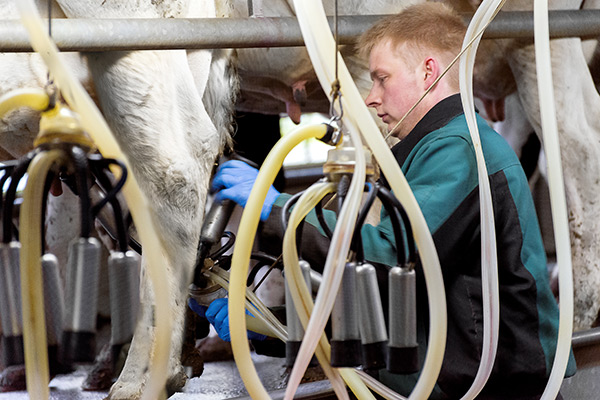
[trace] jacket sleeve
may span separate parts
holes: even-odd
[[[418,149],[415,155],[408,160],[403,167],[404,173],[432,233],[439,228],[452,212],[477,183],[475,159],[469,142],[459,137],[451,137],[438,139]],[[386,211],[382,209],[380,222],[376,226],[367,224],[360,228],[366,261],[392,266],[397,264],[396,243],[390,218]],[[325,261],[330,241],[320,226],[315,212],[311,211],[307,216],[302,231],[302,240],[301,257],[309,262],[314,270],[322,271]],[[276,200],[269,217],[262,225],[260,237],[260,248],[271,254],[280,254],[284,232],[281,217],[282,208],[291,195],[283,194]],[[331,229],[335,227],[336,215],[333,211],[324,210],[325,217]],[[468,159],[468,163],[455,161],[459,159]]]

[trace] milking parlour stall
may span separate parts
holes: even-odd
[[[356,45],[363,34],[382,20],[424,0],[166,0],[162,1],[66,0],[0,0],[0,163],[2,240],[0,251],[0,399],[433,399],[449,386],[440,377],[452,345],[450,292],[427,221],[391,148],[399,142],[393,133],[438,83],[439,77],[391,130],[369,100],[378,77]],[[476,117],[503,135],[517,155],[531,189],[547,261],[547,277],[559,315],[553,342],[541,344],[548,353],[542,399],[588,399],[597,398],[600,295],[600,227],[597,197],[600,168],[600,98],[595,84],[600,75],[600,0],[443,0],[430,7],[453,7],[467,27],[461,51],[448,66],[459,70],[461,108],[468,127],[476,178],[481,267],[477,290],[482,316],[475,370],[459,399],[490,398],[488,379],[502,367],[501,343],[521,341],[519,337],[503,337],[502,253],[497,247],[498,223],[487,168]],[[364,225],[377,225],[384,215],[391,219],[389,233],[398,257],[386,271],[386,287],[381,286],[380,270],[365,260]],[[222,197],[218,181],[228,165],[249,164],[253,179],[243,203]],[[265,244],[267,204],[276,204],[281,241]],[[384,375],[401,375],[412,382],[402,395],[384,384]],[[325,247],[306,238],[313,225],[327,241]],[[310,262],[310,251],[323,252],[322,266]]]

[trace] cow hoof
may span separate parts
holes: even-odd
[[[0,392],[22,391],[26,390],[25,365],[16,365],[14,366],[10,366],[4,369],[0,374]]]
[[[198,352],[205,362],[220,361],[225,361],[233,359],[233,353],[231,347],[231,343],[225,341],[221,339],[217,336],[209,336],[204,339],[200,341],[197,347]]]
[[[204,370],[204,360],[202,356],[197,348],[190,349],[186,349],[186,351],[181,353],[185,356],[182,356],[182,365],[191,372],[187,375],[191,378],[201,376]]]
[[[82,384],[82,389],[88,391],[102,391],[108,389],[112,385],[114,376],[115,376],[112,347],[109,342],[108,344],[104,345],[95,360],[93,367],[89,372],[85,380]]]
[[[181,391],[187,382],[188,378],[182,367],[179,372],[172,376],[167,380],[166,386],[167,396],[170,397],[175,393]]]

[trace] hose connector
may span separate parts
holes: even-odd
[[[338,182],[343,175],[350,175],[354,173],[354,168],[356,163],[355,156],[355,150],[352,143],[347,140],[342,142],[342,145],[328,151],[327,159],[323,167],[323,172],[325,176],[333,182]],[[372,159],[372,153],[366,148],[364,148],[366,167],[366,178],[375,176],[375,168]]]
[[[47,111],[42,112],[39,127],[39,133],[34,142],[34,147],[43,146],[52,147],[66,143],[78,145],[84,149],[89,153],[95,151],[96,147],[90,136],[84,131],[78,115],[67,107],[59,103],[55,107]]]
[[[210,280],[209,279],[206,287],[199,287],[192,283],[189,287],[189,296],[195,300],[199,305],[208,306],[215,300],[219,298],[227,297],[227,290]]]

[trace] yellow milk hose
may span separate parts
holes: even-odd
[[[41,264],[41,258],[42,228],[41,224],[45,183],[47,174],[52,165],[58,162],[65,156],[61,150],[52,150],[47,152],[41,152],[34,157],[28,169],[28,182],[24,190],[20,218],[24,222],[20,224],[22,246],[20,254],[20,267],[22,302],[23,333],[27,389],[31,399],[49,399],[49,373],[43,291],[43,282]]]
[[[313,313],[310,317],[301,346],[288,381],[288,385],[286,389],[285,398],[289,399],[293,396],[309,364],[310,356],[314,353],[335,302],[344,271],[364,188],[366,167],[364,151],[358,130],[351,120],[344,120],[344,126],[348,131],[354,151],[354,170],[349,188],[341,209],[338,214],[337,222],[333,234],[325,262],[321,287],[327,290],[319,290],[316,297]]]
[[[244,316],[245,286],[251,252],[259,221],[263,203],[267,193],[283,163],[285,156],[298,144],[304,140],[313,137],[320,138],[324,136],[327,130],[325,124],[300,128],[286,135],[279,140],[268,155],[263,163],[249,197],[240,221],[238,232],[244,232],[244,235],[239,235],[233,254],[229,286],[229,307],[230,331],[233,355],[241,377],[251,398],[256,400],[270,398],[259,378],[251,358],[246,332],[247,329]]]
[[[327,182],[314,184],[299,198],[291,213],[283,241],[283,255],[285,274],[292,297],[299,317],[302,324],[306,329],[314,307],[311,293],[307,286],[300,269],[296,243],[296,230],[299,224],[323,197],[335,189],[335,184]],[[331,379],[335,370],[330,366],[330,346],[324,333],[321,333],[317,350],[317,357],[323,369],[331,381],[338,398],[346,398],[347,394],[343,385],[339,388],[339,383]],[[374,397],[354,370],[347,368],[341,368],[337,370],[358,399],[374,399]],[[295,393],[295,389],[288,382],[288,388],[291,394]],[[319,290],[329,290],[328,284],[322,284]]]
[[[345,116],[353,120],[359,128],[365,142],[371,150],[391,186],[394,193],[406,209],[413,228],[413,233],[420,252],[429,298],[430,315],[429,320],[430,331],[427,352],[421,374],[410,398],[427,398],[433,389],[442,364],[446,342],[447,323],[445,291],[438,257],[432,237],[418,204],[401,170],[371,116],[343,61],[342,57],[338,54],[339,77]],[[325,14],[319,1],[313,0],[293,1],[308,51],[324,91],[328,93],[335,76],[332,55],[336,53],[335,42],[331,34]]]
[[[468,47],[460,60],[459,78],[461,97],[465,116],[475,152],[478,172],[480,203],[481,247],[482,298],[483,314],[483,339],[481,359],[477,373],[471,387],[463,396],[462,400],[470,400],[476,397],[485,385],[492,371],[497,351],[499,328],[499,313],[500,309],[498,277],[498,266],[495,227],[493,205],[488,175],[476,118],[473,94],[473,69],[478,46],[484,30],[504,4],[504,0],[484,0],[475,13],[468,27],[463,43],[463,49]]]
[[[49,106],[49,98],[47,93],[43,89],[35,88],[28,89],[27,87],[23,89],[16,89],[0,97],[0,118],[3,118],[6,114],[14,109],[22,107],[27,107],[37,111],[43,111]]]
[[[558,344],[549,380],[541,398],[547,400],[555,399],[560,389],[568,363],[571,346],[573,327],[573,287],[571,250],[567,208],[564,185],[554,98],[551,64],[548,19],[548,3],[544,0],[535,0],[534,5],[534,30],[535,54],[544,149],[547,159],[547,164],[552,216],[556,246],[557,260],[559,271],[559,292],[560,290]]]
[[[139,186],[127,159],[119,147],[102,115],[80,83],[72,75],[60,57],[57,48],[47,35],[37,8],[32,0],[21,0],[16,3],[23,24],[28,31],[32,47],[43,59],[67,102],[81,117],[83,127],[93,139],[104,157],[122,160],[128,167],[129,175],[123,191],[143,245],[148,276],[153,285],[155,321],[154,347],[148,350],[152,352],[152,362],[149,368],[149,378],[145,384],[142,400],[154,400],[160,397],[164,389],[167,376],[172,326],[170,307],[170,290],[164,265],[167,265],[164,248],[157,235],[149,205]],[[119,171],[115,169],[117,176]]]
[[[309,211],[328,193],[334,188],[332,183],[317,183],[308,188],[295,205],[289,218],[288,226],[284,235],[282,246],[285,275],[292,298],[300,320],[306,332],[309,319],[313,313],[314,306],[311,295],[304,281],[299,265],[296,244],[296,228]],[[339,399],[347,399],[348,395],[340,374],[330,364],[330,347],[326,337],[323,332],[319,332],[317,340],[318,344],[314,352],[327,377],[330,381],[333,389]],[[289,378],[286,390],[291,396],[296,392],[297,384],[290,383]],[[297,358],[304,357],[310,362],[313,353],[299,351]],[[327,284],[320,284],[320,290],[329,290]],[[303,343],[307,336],[305,332]],[[304,365],[308,362],[300,362]]]

